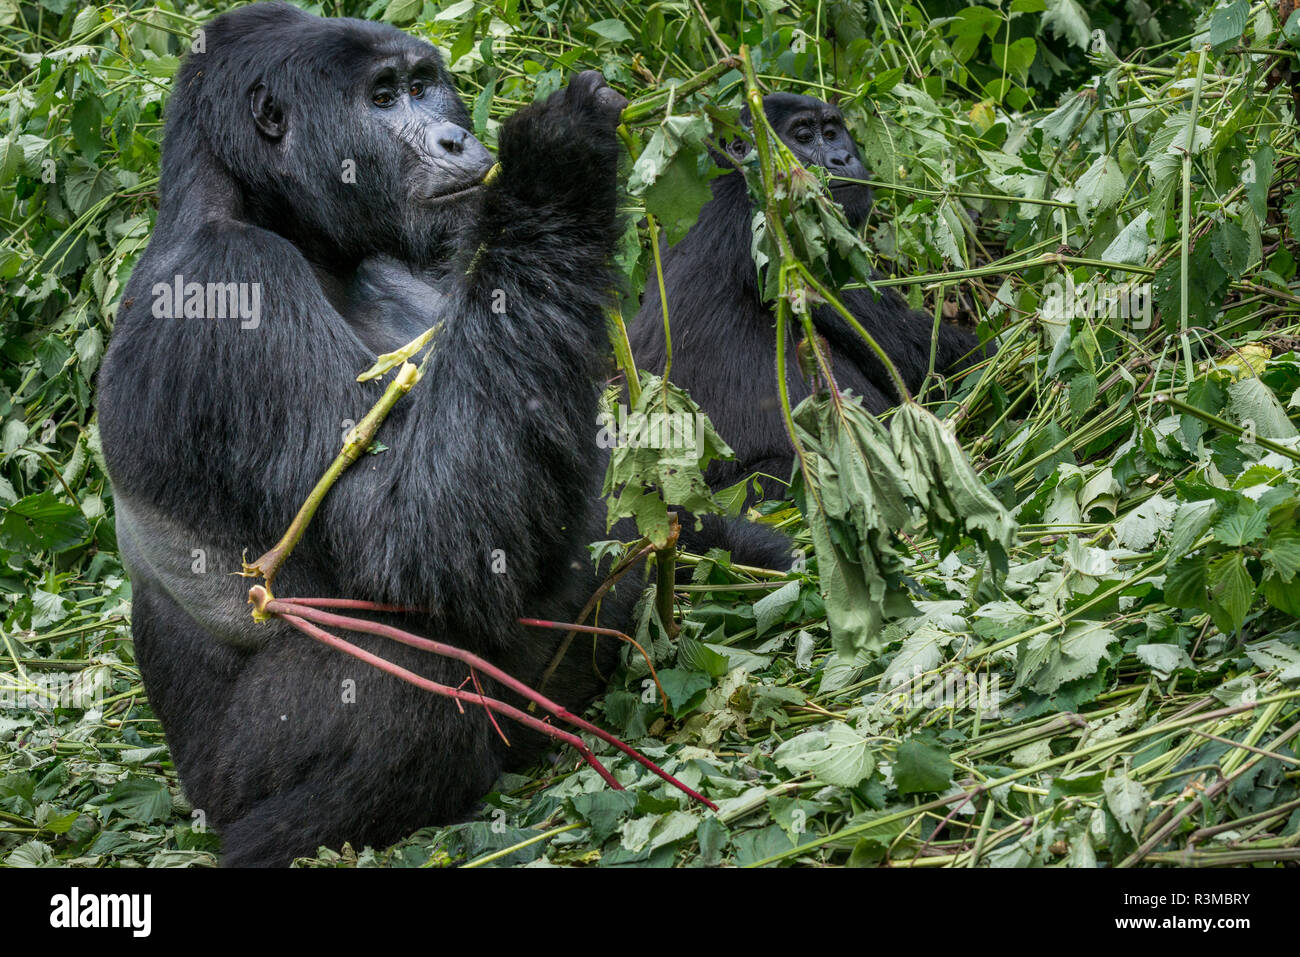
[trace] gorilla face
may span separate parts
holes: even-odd
[[[444,82],[438,61],[429,55],[417,58],[395,57],[380,66],[367,85],[367,119],[400,144],[409,201],[417,205],[443,203],[459,198],[479,186],[494,160],[468,129],[469,117],[457,94]]]
[[[870,175],[859,155],[857,146],[848,132],[838,108],[813,97],[787,93],[776,93],[764,97],[764,111],[773,129],[804,166],[822,166],[831,176],[865,181]],[[832,197],[842,205],[849,223],[856,228],[865,222],[873,201],[872,191],[866,185],[832,179]],[[748,144],[737,140],[735,156],[742,157],[748,152]],[[747,108],[741,114],[742,123],[748,126],[750,118]]]
[[[494,159],[470,131],[470,117],[434,47],[383,25],[363,21],[319,19],[290,6],[255,5],[241,18],[219,19],[208,27],[209,52],[188,60],[170,108],[196,117],[218,162],[240,186],[246,215],[254,223],[287,237],[313,262],[334,271],[350,269],[369,255],[389,255],[417,264],[443,258],[473,220],[482,192],[478,187]],[[184,169],[187,157],[173,144],[163,168]]]

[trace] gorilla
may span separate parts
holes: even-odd
[[[795,458],[782,417],[773,372],[776,358],[773,312],[762,299],[751,251],[752,207],[742,172],[734,170],[711,181],[712,196],[685,237],[662,254],[663,269],[674,348],[670,379],[690,393],[736,453],[735,460],[712,463],[706,477],[715,491],[756,473],[766,498],[782,498]],[[810,96],[780,93],[764,97],[764,111],[773,128],[804,166],[821,166],[834,177],[864,180],[869,176],[838,108]],[[891,357],[911,391],[918,389],[929,368],[933,317],[911,309],[896,291],[885,289],[878,298],[868,289],[843,290],[842,302]],[[814,309],[813,324],[829,348],[831,369],[839,387],[860,397],[868,411],[879,415],[898,401],[896,391],[883,366],[855,330],[828,306]],[[628,331],[637,366],[661,372],[665,366],[666,350],[658,285],[652,276],[640,311]],[[977,338],[955,326],[940,325],[935,367],[940,374],[962,368],[968,355],[980,347]],[[855,229],[865,222],[872,205],[872,191],[864,184],[832,180],[832,194]],[[792,406],[807,397],[811,390],[798,371],[794,339],[802,333],[793,324],[785,374]],[[730,528],[705,518],[705,540],[691,545],[732,544]],[[744,139],[726,142],[720,161],[739,163],[752,148]],[[742,125],[751,122],[747,107],[741,114]]]
[[[616,124],[625,101],[594,71],[509,118],[499,131],[500,174],[484,184],[493,157],[470,133],[470,119],[435,48],[384,24],[316,17],[283,4],[257,4],[220,16],[205,27],[205,50],[186,57],[168,104],[158,225],[129,283],[99,380],[99,425],[114,492],[120,548],[133,583],[133,637],[143,679],[189,800],[220,830],[226,866],[284,865],[324,844],[386,845],[419,827],[463,818],[504,769],[536,757],[541,739],[504,722],[510,748],[483,712],[421,691],[302,636],[281,621],[253,623],[238,559],[275,543],[338,450],[343,433],[377,400],[382,386],[355,380],[374,358],[443,323],[425,375],[383,423],[378,453],[363,457],[330,491],[275,584],[277,595],[358,598],[421,610],[379,619],[480,654],[525,682],[536,683],[563,633],[522,629],[519,616],[572,620],[596,584],[584,544],[604,531],[598,492],[604,463],[595,440],[613,245],[619,236]],[[546,687],[549,696],[578,711],[602,688],[617,650],[604,638],[598,647],[576,643]],[[462,684],[465,666],[368,635],[348,635],[364,648],[443,684]],[[519,701],[490,681],[483,693]]]

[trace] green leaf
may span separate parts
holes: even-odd
[[[147,824],[166,819],[171,814],[172,798],[164,781],[157,779],[129,778],[116,785],[101,808],[105,811],[113,810],[132,821],[142,824]]]
[[[1068,682],[1093,675],[1106,655],[1109,647],[1118,641],[1117,635],[1100,623],[1091,621],[1075,621],[1068,624],[1063,636],[1044,634],[1032,637],[1022,646],[1018,657],[1015,687],[1027,687],[1040,694],[1051,694]]]
[[[453,3],[435,14],[433,18],[435,22],[442,22],[460,20],[475,9],[475,0],[459,0],[459,2]],[[416,14],[419,10],[419,5],[417,1]],[[411,14],[413,18],[415,13]]]
[[[697,671],[673,668],[659,671],[658,675],[674,717],[682,717],[694,710],[703,701],[706,692],[712,685],[712,678],[707,674]]]
[[[423,7],[423,0],[390,0],[382,15],[382,19],[386,22],[396,24],[404,24],[413,20]],[[472,7],[472,0],[467,0],[467,4],[455,4],[456,7],[467,6]]]
[[[74,506],[58,501],[53,492],[47,491],[24,498],[7,508],[0,517],[0,543],[14,550],[61,552],[80,544],[89,537],[90,528],[80,510]]]
[[[1120,769],[1107,777],[1103,782],[1102,787],[1108,809],[1124,831],[1137,841],[1141,835],[1141,827],[1150,804],[1150,794],[1142,784],[1130,778],[1125,770]]]
[[[70,125],[75,143],[87,160],[94,160],[100,152],[102,147],[101,129],[103,120],[103,112],[102,105],[98,97],[87,93],[78,100],[73,108]]]
[[[1254,595],[1256,586],[1245,565],[1245,558],[1236,550],[1209,559],[1207,567],[1206,580],[1210,606],[1208,610],[1220,630],[1228,634],[1236,633],[1244,621]]]
[[[606,19],[591,24],[587,27],[588,31],[612,43],[620,43],[634,40],[633,36],[621,19]]]
[[[952,777],[953,765],[946,750],[933,741],[921,736],[915,736],[898,745],[893,772],[894,781],[900,794],[906,794],[941,791],[947,788]]]
[[[1095,217],[1097,213],[1113,207],[1124,194],[1127,185],[1127,179],[1121,170],[1118,160],[1106,154],[1098,157],[1078,179],[1075,188],[1076,203],[1081,216],[1086,219]]]
[[[1215,10],[1211,18],[1209,36],[1211,46],[1217,54],[1240,39],[1245,29],[1250,8],[1249,0],[1235,0],[1235,2]]]
[[[1227,388],[1229,413],[1235,421],[1249,432],[1271,439],[1291,439],[1299,434],[1276,396],[1260,378],[1248,377],[1229,384]],[[1243,442],[1249,442],[1249,437],[1243,437]]]
[[[667,235],[670,245],[679,242],[696,222],[702,207],[712,196],[708,181],[698,173],[694,157],[684,153],[677,156],[644,191],[647,212],[655,216]]]
[[[1151,669],[1160,680],[1167,680],[1176,669],[1195,667],[1186,651],[1174,645],[1164,644],[1144,644],[1137,647],[1134,652],[1139,661]]]
[[[1223,516],[1214,528],[1214,537],[1223,544],[1232,547],[1250,544],[1263,535],[1266,531],[1268,514],[1265,510],[1258,508],[1253,502],[1243,501],[1238,503],[1233,511]]]
[[[821,781],[838,787],[854,787],[871,774],[876,764],[868,739],[864,738],[845,722],[833,722],[823,729],[813,730],[797,736],[784,743],[773,752],[772,760],[795,775],[808,772]]]
[[[1229,219],[1219,224],[1212,233],[1211,246],[1214,257],[1231,279],[1238,279],[1249,265],[1250,245],[1248,237],[1239,224]]]
[[[1186,501],[1179,503],[1175,514],[1169,542],[1169,556],[1172,561],[1186,554],[1202,537],[1209,528],[1218,510],[1218,504],[1213,498],[1197,501]]]
[[[1079,48],[1087,48],[1090,42],[1091,32],[1090,22],[1087,14],[1076,0],[1046,0],[1042,20],[1043,26],[1056,36],[1063,38]]]
[[[756,636],[761,637],[782,620],[789,609],[793,607],[799,599],[801,589],[799,581],[791,581],[761,599],[753,605],[756,623]]]

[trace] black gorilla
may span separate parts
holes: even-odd
[[[713,197],[702,209],[697,223],[678,244],[664,251],[663,264],[674,350],[670,378],[690,393],[736,452],[735,461],[712,463],[707,478],[715,490],[756,472],[774,479],[760,479],[766,497],[782,497],[793,466],[793,452],[783,420],[774,379],[775,353],[773,313],[762,299],[750,250],[752,208],[742,174],[735,170],[711,182]],[[838,109],[810,96],[774,93],[764,98],[764,110],[775,131],[803,164],[821,166],[834,176],[865,180],[869,176]],[[917,389],[928,370],[933,317],[910,309],[898,293],[886,289],[878,301],[870,290],[844,290],[843,303],[889,354],[911,390]],[[872,413],[884,412],[899,399],[882,365],[859,335],[836,313],[825,306],[814,309],[814,324],[830,348],[832,372],[841,390],[852,390]],[[654,371],[663,370],[666,354],[659,289],[653,277],[628,336],[638,365]],[[935,367],[940,374],[958,367],[979,343],[974,336],[949,324],[940,326]],[[853,226],[860,226],[869,214],[873,197],[867,185],[832,183],[832,194]],[[793,325],[785,373],[792,405],[806,398],[810,390],[798,371],[793,340],[802,333]],[[703,543],[732,544],[729,534],[714,524]],[[737,139],[726,147],[732,159],[741,160],[751,147]],[[748,110],[740,118],[748,125]]]
[[[274,586],[278,595],[354,597],[429,610],[389,621],[484,655],[527,683],[539,677],[561,634],[520,628],[519,615],[571,620],[594,586],[585,545],[601,527],[596,419],[611,249],[621,231],[616,213],[619,97],[593,71],[506,121],[500,133],[500,177],[481,186],[492,157],[467,130],[470,120],[435,49],[386,25],[316,17],[279,4],[251,6],[215,19],[206,28],[206,52],[190,54],[177,77],[168,113],[158,225],[128,287],[100,380],[99,420],[116,500],[119,541],[134,587],[133,628],[137,659],[189,799],[221,830],[228,865],[277,865],[326,843],[386,844],[417,827],[464,815],[506,766],[535,754],[521,728],[502,722],[515,747],[506,748],[482,711],[434,697],[304,637],[281,623],[254,625],[245,602],[250,580],[234,576],[243,549],[255,555],[277,539],[339,448],[344,429],[372,406],[381,388],[354,380],[380,350],[390,350],[441,319],[445,322],[428,372],[382,426],[383,453],[364,457],[331,491]],[[599,689],[613,652],[606,639],[594,663],[591,646],[578,641],[546,691],[576,709]],[[460,685],[466,668],[380,639],[348,638],[442,684]]]

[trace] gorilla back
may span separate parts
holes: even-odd
[[[217,18],[206,27],[205,52],[190,54],[177,76],[168,110],[158,226],[130,281],[99,380],[99,421],[116,500],[120,544],[133,584],[135,653],[188,797],[221,831],[227,865],[280,865],[323,844],[388,843],[419,826],[462,817],[505,767],[534,753],[513,728],[508,750],[483,713],[430,695],[315,643],[280,623],[252,623],[239,558],[275,542],[339,448],[342,435],[377,399],[380,387],[354,380],[379,349],[391,349],[439,321],[445,323],[426,374],[393,411],[379,434],[387,450],[364,458],[331,489],[275,585],[281,595],[354,597],[424,609],[395,623],[482,654],[526,682],[537,677],[555,649],[557,633],[522,631],[519,615],[568,620],[590,590],[584,534],[601,476],[594,434],[610,255],[616,236],[617,117],[624,101],[594,72],[505,121],[500,134],[501,176],[481,186],[492,158],[468,131],[469,119],[434,48],[390,27],[353,20],[324,20],[277,3],[251,6]],[[589,652],[574,650],[548,686],[552,698],[578,709],[601,687]],[[465,669],[397,645],[361,636],[358,643],[438,682],[460,684]]]

